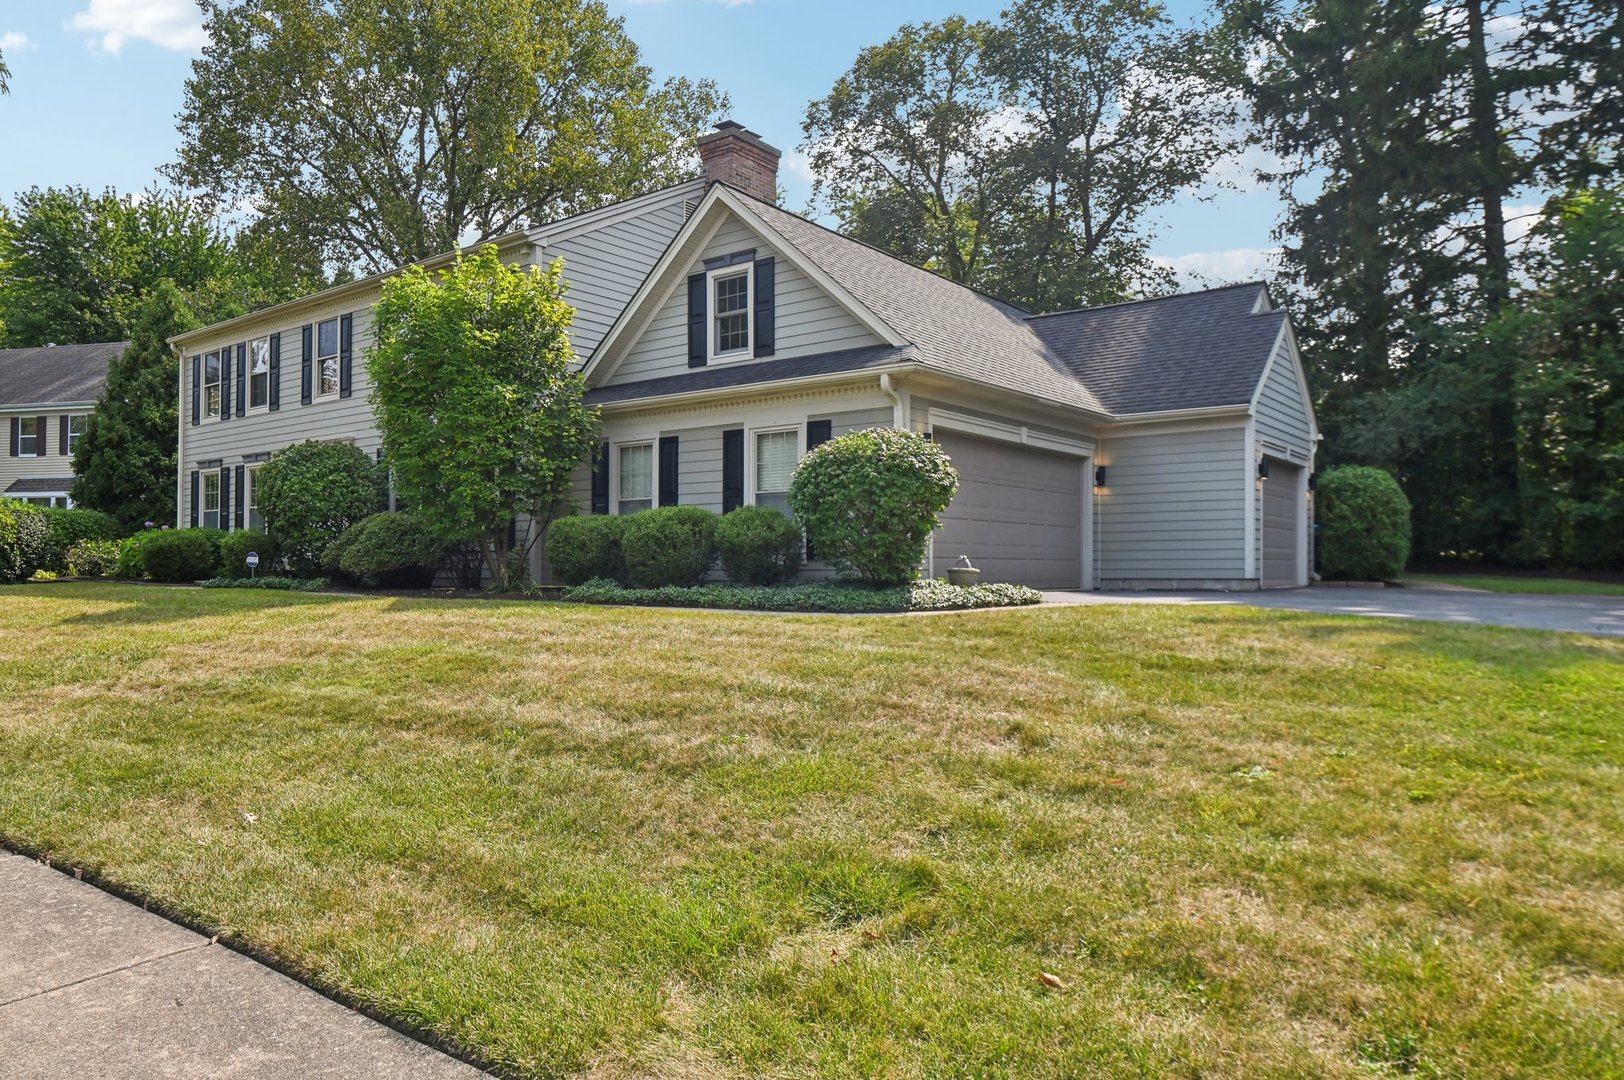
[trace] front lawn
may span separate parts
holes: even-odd
[[[536,604],[61,584],[0,590],[0,837],[119,885],[272,956],[309,979],[521,1076],[1346,1076],[1616,1076],[1624,1053],[1624,732],[1624,643],[1533,632],[1321,616],[1234,607],[1095,606],[967,613],[950,619],[786,617]]]
[[[1500,593],[1514,593],[1558,595],[1624,596],[1624,584],[1598,582],[1582,579],[1541,576],[1423,574],[1411,574],[1404,577],[1403,582],[1416,585],[1444,584]]]

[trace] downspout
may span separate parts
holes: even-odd
[[[901,397],[892,384],[891,376],[889,372],[879,375],[879,384],[881,392],[893,403],[893,427],[906,430],[908,426]]]
[[[185,474],[187,418],[185,352],[177,345],[172,345],[178,371],[177,385],[178,399],[177,416],[178,420],[176,474],[175,480],[176,502],[175,529],[183,528],[186,492],[184,480]]]

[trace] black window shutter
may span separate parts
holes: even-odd
[[[806,432],[806,450],[809,452],[818,446],[830,440],[832,436],[832,421],[828,419],[808,420]],[[806,559],[810,561],[816,559],[817,555],[812,541],[808,538],[806,545]]]
[[[231,418],[233,410],[232,403],[232,348],[228,345],[220,352],[220,406],[219,419],[223,420]]]
[[[234,509],[234,529],[241,530],[244,526],[244,513],[246,500],[245,471],[245,465],[238,465],[235,469],[235,489],[238,493]]]
[[[306,324],[301,331],[301,404],[308,405],[312,400],[312,334],[313,328],[311,324]]]
[[[247,362],[247,343],[239,343],[236,348],[237,352],[237,390],[236,415],[240,417],[246,414]]]
[[[775,350],[775,258],[765,257],[755,261],[754,287],[755,291],[754,307],[755,341],[753,356],[758,357],[772,356]]]
[[[70,418],[65,414],[59,418],[59,455],[65,456],[69,454]]]
[[[673,506],[678,504],[679,498],[678,473],[678,455],[679,441],[678,436],[666,436],[659,439],[658,489],[658,506]]]
[[[591,488],[591,513],[598,515],[607,514],[609,510],[609,477],[608,470],[609,444],[603,441],[595,449],[592,459]]]
[[[348,399],[352,394],[353,369],[352,354],[352,315],[346,313],[340,317],[339,397]]]
[[[20,456],[20,417],[12,416],[10,424],[10,456],[14,458]]]
[[[36,419],[36,457],[43,458],[48,454],[48,417],[39,415]]]
[[[271,334],[269,343],[268,398],[268,411],[274,411],[279,410],[281,336],[279,332]]]
[[[221,467],[219,475],[220,500],[219,517],[219,529],[230,529],[231,503],[231,469]]]
[[[191,425],[196,426],[200,423],[201,411],[201,355],[194,355],[192,364],[193,384]]]
[[[200,471],[194,470],[190,473],[191,479],[190,522],[191,527],[197,527],[199,522],[200,486]]]
[[[723,459],[722,478],[724,514],[744,504],[744,431],[740,429],[723,431]]]
[[[707,274],[701,273],[688,276],[688,367],[707,366],[707,327],[706,323],[707,291]]]

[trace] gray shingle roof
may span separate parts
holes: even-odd
[[[62,493],[70,490],[74,481],[73,476],[60,476],[51,478],[21,478],[14,481],[6,488],[7,493],[24,494],[43,494]]]
[[[1254,312],[1265,286],[1254,283],[1104,307],[1034,317],[1029,321],[1049,348],[1115,414],[1178,410],[1250,403],[1287,315],[1277,308]]]
[[[918,361],[925,367],[1013,389],[1062,404],[1115,415],[1249,404],[1287,314],[1276,308],[1253,313],[1266,286],[1253,283],[1091,309],[1033,316],[762,201],[750,199],[751,208],[775,231],[918,349]]]
[[[859,371],[917,359],[917,350],[910,346],[896,347],[881,345],[757,363],[748,363],[698,368],[673,376],[593,388],[586,393],[589,405],[749,385],[786,379]]]
[[[127,342],[104,343],[0,350],[0,405],[93,401],[99,398],[104,387],[109,363],[121,355],[127,346]]]

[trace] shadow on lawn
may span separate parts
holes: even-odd
[[[353,601],[364,597],[288,591],[209,589],[127,582],[70,582],[47,585],[16,585],[16,592],[34,599],[59,598],[108,605],[66,616],[58,621],[63,626],[149,625],[182,622],[240,612],[315,605],[330,605]]]

